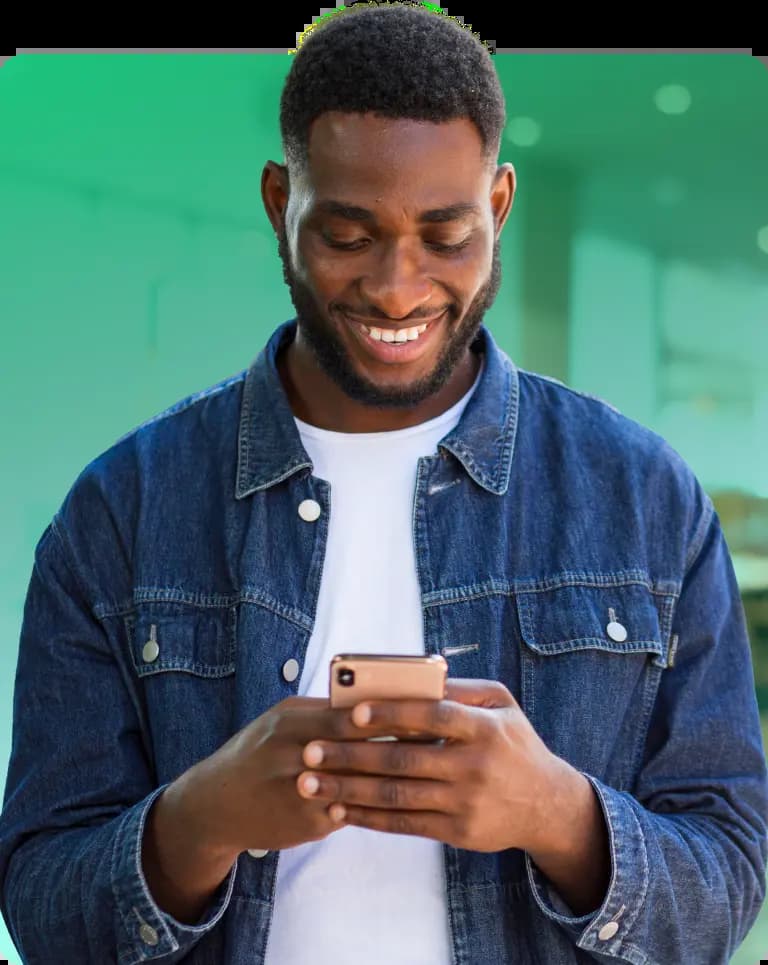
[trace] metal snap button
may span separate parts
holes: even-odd
[[[298,511],[301,518],[306,521],[315,521],[320,517],[321,509],[319,503],[312,499],[306,499],[299,504]]]
[[[156,625],[152,624],[150,630],[150,639],[145,644],[142,650],[142,656],[145,662],[152,662],[157,659],[159,652],[159,646],[156,639]]]
[[[615,611],[611,608],[609,610],[609,617],[610,621],[606,628],[606,632],[611,639],[617,642],[624,642],[628,636],[626,628],[619,622],[616,619]]]
[[[139,930],[141,939],[147,944],[153,946],[157,945],[159,940],[157,932],[153,927],[145,923],[141,925]]]
[[[602,940],[607,940],[613,937],[617,933],[619,926],[614,920],[605,924],[598,932],[598,937]]]
[[[293,658],[289,658],[283,665],[282,671],[284,679],[288,682],[293,682],[299,676],[299,664],[297,660]]]
[[[254,858],[261,858],[269,853],[269,849],[248,849],[247,853]]]

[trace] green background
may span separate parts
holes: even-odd
[[[36,542],[82,468],[124,433],[178,399],[246,367],[278,324],[293,315],[273,233],[262,207],[259,182],[265,159],[282,160],[277,117],[281,86],[290,63],[289,55],[51,55],[18,56],[0,68],[0,405],[3,412],[0,487],[0,777],[4,778],[10,749],[13,684],[22,612]],[[666,437],[692,466],[722,514],[748,616],[761,712],[768,714],[768,142],[768,69],[749,55],[497,54],[494,60],[504,88],[509,119],[500,160],[515,163],[520,187],[502,241],[504,284],[487,321],[498,341],[518,364],[596,394]],[[768,952],[768,908],[732,961],[752,965]],[[19,961],[0,922],[0,956]]]

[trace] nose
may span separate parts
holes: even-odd
[[[407,318],[415,311],[429,304],[432,297],[433,286],[423,269],[422,258],[412,245],[403,240],[391,244],[382,249],[381,257],[373,260],[371,267],[360,281],[360,293],[363,304],[374,307],[386,317],[395,320]]]

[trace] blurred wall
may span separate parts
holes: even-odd
[[[260,202],[260,176],[265,159],[282,160],[276,114],[288,56],[264,55],[27,55],[10,60],[0,71],[0,401],[3,410],[0,489],[0,774],[4,778],[10,748],[11,702],[22,609],[36,542],[80,470],[124,433],[173,402],[249,365],[277,324],[293,315],[272,231]],[[690,463],[721,511],[750,622],[759,701],[768,712],[768,112],[768,73],[758,61],[742,55],[495,55],[507,102],[509,121],[500,159],[517,167],[519,192],[503,236],[503,286],[487,321],[497,340],[520,366],[548,374],[602,397],[666,437]],[[0,958],[15,954],[0,922]],[[746,944],[737,965],[750,965],[759,955]]]

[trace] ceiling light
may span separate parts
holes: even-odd
[[[540,140],[541,134],[541,126],[533,118],[521,116],[510,119],[506,129],[506,137],[514,144],[521,147],[529,147],[534,145]]]
[[[658,88],[654,96],[655,104],[660,112],[671,115],[676,115],[684,113],[689,109],[691,102],[691,95],[688,89],[682,85],[674,84],[669,84]]]

